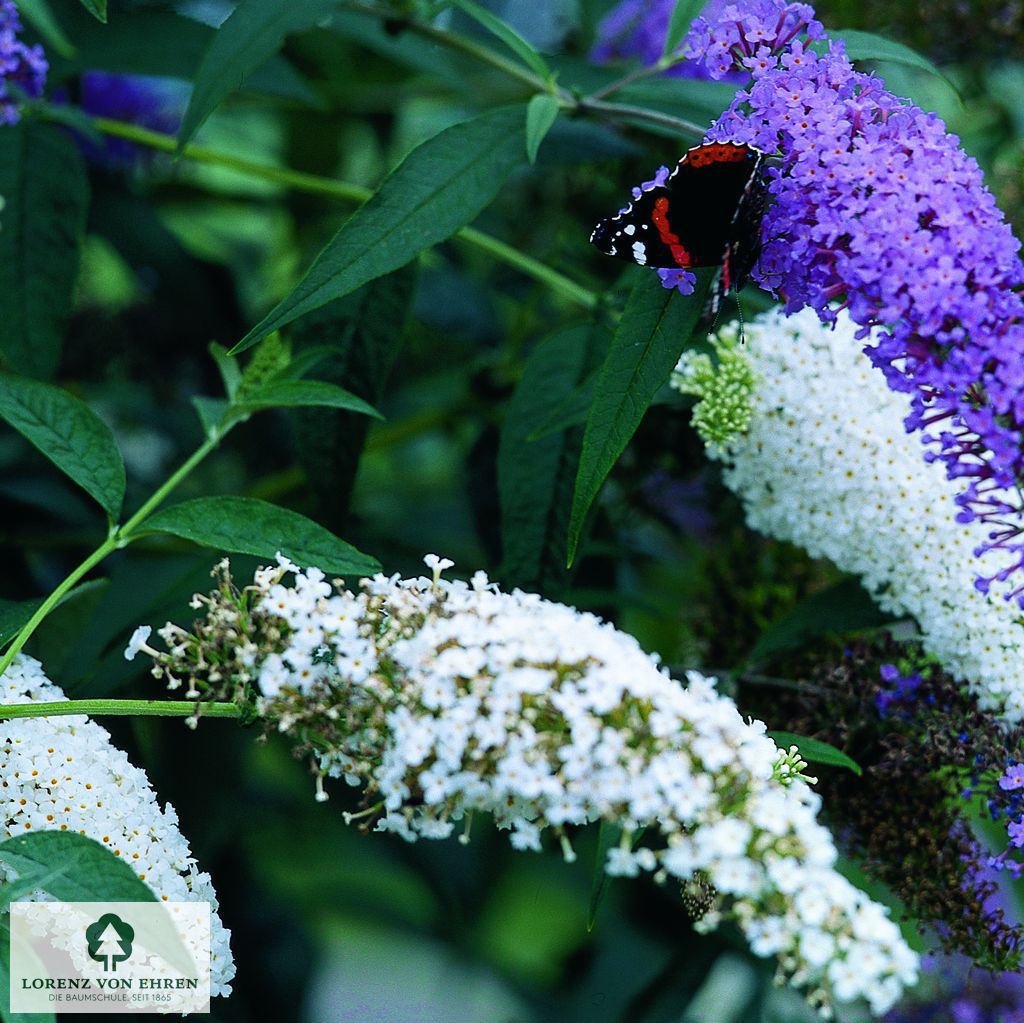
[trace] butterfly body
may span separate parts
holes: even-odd
[[[702,144],[687,151],[661,184],[657,180],[635,191],[633,200],[613,217],[598,222],[589,239],[603,253],[650,268],[667,269],[690,269],[709,266],[720,266],[719,297],[742,287],[760,252],[760,227],[766,204],[766,193],[763,175],[764,154],[748,146],[730,142]]]

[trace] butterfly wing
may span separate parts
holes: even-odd
[[[605,254],[653,268],[688,268],[719,265],[733,237],[734,226],[741,202],[759,168],[761,155],[750,147],[731,143],[712,143],[695,147],[686,152],[663,184],[644,190],[626,207],[614,216],[598,223],[591,235],[591,242]]]

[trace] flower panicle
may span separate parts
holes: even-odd
[[[19,40],[22,27],[18,11],[12,0],[0,0],[0,126],[15,124],[21,119],[20,104],[23,98],[36,99],[42,95],[49,65],[42,47],[38,44],[30,46]]]
[[[803,774],[806,764],[795,751],[779,751],[760,722],[746,722],[709,679],[690,671],[683,687],[633,640],[592,615],[521,592],[503,593],[480,571],[467,583],[443,578],[448,560],[429,557],[430,576],[365,578],[355,591],[330,583],[317,568],[301,571],[281,560],[292,582],[264,570],[247,597],[255,661],[244,670],[264,722],[286,734],[315,767],[317,800],[328,796],[323,779],[336,776],[363,790],[364,812],[349,816],[364,828],[392,832],[409,841],[450,837],[479,812],[490,815],[518,850],[540,850],[545,833],[555,837],[566,859],[573,859],[572,828],[599,820],[614,822],[624,834],[604,866],[612,875],[644,875],[701,889],[699,929],[710,930],[727,918],[737,923],[758,956],[776,956],[783,974],[824,1006],[864,998],[876,1013],[883,1012],[916,977],[916,959],[885,912],[835,871],[832,837],[815,819],[820,803]],[[207,605],[222,627],[236,630],[235,590]],[[195,666],[196,648],[185,643],[179,673]],[[213,652],[224,645],[209,630],[194,628]]]
[[[938,464],[920,459],[919,444],[902,428],[912,397],[890,389],[863,356],[864,339],[846,311],[837,314],[831,328],[823,325],[811,309],[787,316],[774,310],[746,324],[747,345],[717,350],[748,364],[752,390],[744,390],[744,431],[711,432],[722,412],[702,409],[724,391],[727,367],[723,356],[717,369],[688,355],[672,381],[676,387],[705,396],[693,415],[711,457],[724,464],[723,482],[742,499],[748,525],[766,535],[803,546],[812,557],[828,557],[838,568],[856,575],[886,613],[916,618],[926,650],[958,677],[965,678],[983,706],[1014,722],[1024,719],[1024,689],[1019,670],[1024,634],[1019,607],[975,588],[976,546],[986,538],[983,524],[956,522],[956,489]],[[990,551],[981,564],[999,557]]]
[[[749,82],[709,131],[708,140],[750,144],[773,157],[767,172],[768,209],[762,226],[763,248],[753,279],[784,298],[788,313],[810,306],[828,324],[842,308],[873,342],[867,353],[892,389],[911,395],[906,422],[959,487],[957,502],[961,523],[981,522],[986,532],[976,546],[978,587],[1024,602],[1024,505],[1017,487],[1024,482],[1024,308],[1020,291],[1024,276],[1018,243],[983,182],[981,171],[937,117],[888,92],[878,78],[855,70],[840,43],[833,41],[820,54],[807,45],[826,37],[810,6],[777,0],[750,0],[696,21],[688,39],[688,54],[714,77],[743,71]],[[998,568],[986,555],[996,551]]]

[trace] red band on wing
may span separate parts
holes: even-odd
[[[691,149],[681,158],[680,162],[697,167],[703,167],[711,164],[739,162],[753,158],[754,153],[748,146],[731,143],[707,143]]]
[[[692,265],[692,259],[687,249],[681,244],[678,236],[671,231],[667,215],[669,207],[669,201],[665,196],[656,200],[651,217],[652,221],[659,233],[660,239],[670,250],[673,258],[678,266],[686,269]]]

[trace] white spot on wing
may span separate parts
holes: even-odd
[[[640,241],[633,242],[632,249],[633,257],[636,262],[641,265],[646,265],[646,246]]]
[[[635,225],[631,224],[627,224],[623,229],[624,233],[631,236],[635,233]]]

